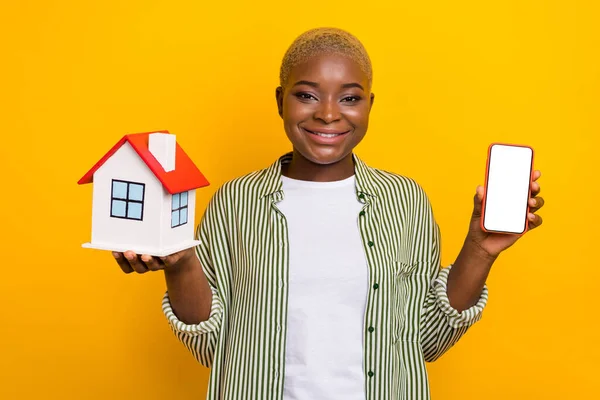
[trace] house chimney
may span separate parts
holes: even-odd
[[[158,133],[151,133],[149,136],[149,150],[162,166],[166,172],[173,171],[175,168],[176,140],[176,136],[172,134]]]

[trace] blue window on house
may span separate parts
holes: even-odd
[[[143,220],[143,208],[144,202],[145,186],[143,183],[131,182],[119,180],[112,180],[111,201],[111,217],[135,220]]]
[[[172,205],[171,222],[172,228],[186,224],[188,221],[188,192],[183,192],[172,195]]]

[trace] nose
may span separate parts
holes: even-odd
[[[314,118],[322,121],[327,124],[337,121],[341,118],[341,115],[338,102],[333,99],[325,99],[320,102],[314,114]]]

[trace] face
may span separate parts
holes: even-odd
[[[286,87],[277,88],[277,98],[279,113],[283,120],[286,133],[294,148],[295,153],[315,164],[333,164],[350,156],[353,150],[365,136],[368,126],[368,120],[374,97],[370,90],[367,76],[361,69],[358,64],[349,58],[338,55],[321,55],[311,58],[307,62],[297,65],[291,72]]]

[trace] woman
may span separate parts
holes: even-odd
[[[428,199],[420,186],[411,179],[368,166],[352,152],[367,133],[369,114],[373,103],[371,62],[360,41],[345,31],[330,28],[310,30],[296,39],[284,56],[276,96],[278,110],[293,150],[266,168],[228,182],[215,193],[196,231],[200,246],[160,259],[128,252],[114,256],[125,273],[164,270],[167,286],[162,307],[175,334],[201,363],[212,368],[207,399],[342,399],[346,400],[425,399],[430,397],[424,361],[433,361],[449,350],[480,317],[487,300],[486,278],[496,257],[517,240],[517,236],[488,234],[480,230],[482,187],[478,187],[468,234],[457,260],[448,268],[440,269],[440,235]],[[542,223],[535,212],[543,205],[535,172],[532,187],[530,225],[533,229]]]

